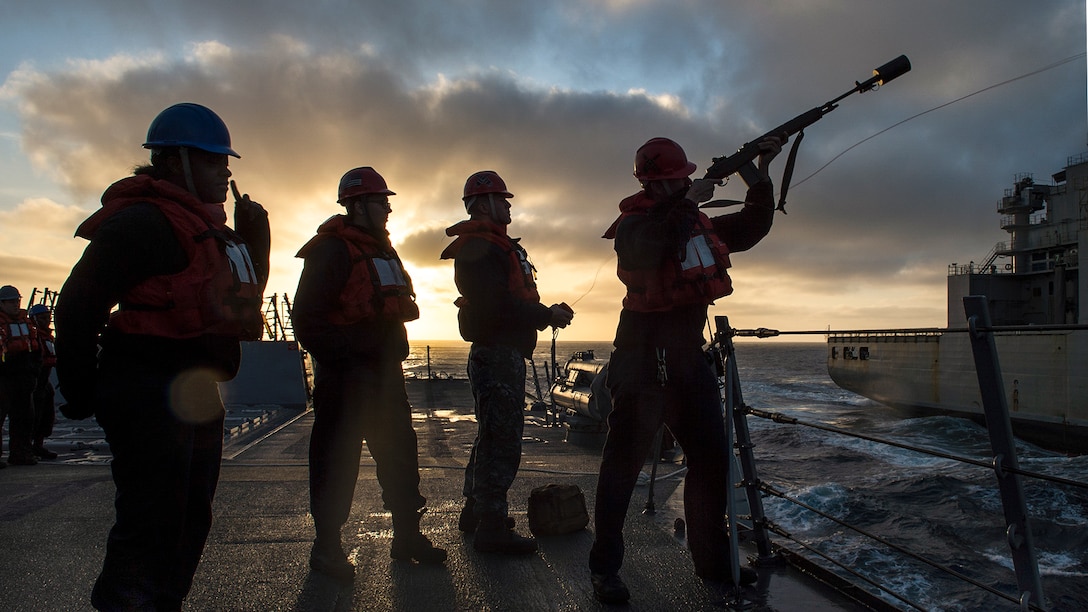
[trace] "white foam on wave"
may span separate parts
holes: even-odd
[[[1068,577],[1088,577],[1088,572],[1080,559],[1075,555],[1068,553],[1057,553],[1042,551],[1036,551],[1036,557],[1040,575],[1045,576]],[[1014,572],[1014,564],[1008,550],[989,550],[982,552],[983,556],[995,563]]]
[[[785,529],[802,537],[806,534],[833,526],[832,522],[791,501],[776,497],[765,499],[766,514]],[[836,483],[824,483],[793,491],[785,491],[786,495],[831,516],[840,517],[846,512],[849,492],[845,487]]]

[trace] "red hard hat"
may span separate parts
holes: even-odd
[[[395,192],[388,189],[387,184],[383,177],[371,167],[360,167],[351,170],[344,174],[339,183],[337,203],[342,203],[347,199],[357,196],[371,194],[395,195]]]
[[[474,173],[468,178],[465,185],[463,199],[467,199],[473,196],[484,194],[493,193],[498,194],[506,198],[513,198],[513,194],[509,193],[503,179],[494,171],[487,170]]]
[[[649,140],[637,150],[634,163],[634,176],[642,181],[685,178],[691,175],[696,169],[696,165],[688,160],[682,146],[667,138],[657,137]]]

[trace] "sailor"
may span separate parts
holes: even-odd
[[[56,459],[58,454],[44,447],[44,440],[52,434],[55,418],[55,394],[50,375],[56,363],[55,348],[55,341],[51,327],[52,321],[52,311],[44,304],[35,304],[28,309],[28,313],[38,335],[42,352],[42,362],[33,395],[34,415],[32,434],[33,438],[33,454],[40,459]]]
[[[348,520],[357,479],[363,439],[374,459],[385,508],[392,514],[393,534],[390,557],[437,565],[446,561],[446,551],[433,545],[419,530],[426,500],[419,491],[418,447],[401,366],[409,351],[405,323],[419,318],[411,281],[390,241],[386,227],[391,208],[386,180],[370,166],[349,170],[340,181],[337,200],[346,213],[328,218],[297,254],[305,261],[295,298],[292,317],[295,335],[314,361],[313,424],[309,447],[310,503],[316,534],[309,559],[312,570],[349,582],[356,571],[343,550],[340,530]]]
[[[219,477],[225,412],[216,382],[233,379],[240,365],[240,341],[259,339],[264,329],[260,306],[268,268],[269,224],[263,207],[235,191],[234,230],[227,226],[226,197],[230,178],[229,157],[237,157],[226,125],[214,111],[194,103],[180,103],[163,110],[150,125],[144,147],[150,150],[150,163],[110,186],[102,196],[102,207],[81,224],[75,234],[90,241],[61,290],[55,309],[58,382],[66,403],[59,409],[68,419],[98,418],[112,453],[111,471],[116,488],[116,519],[107,539],[104,563],[91,595],[91,604],[98,610],[178,610],[188,593],[211,525],[213,498]]]
[[[532,357],[539,329],[567,327],[574,312],[564,304],[542,305],[537,291],[534,268],[518,239],[508,237],[512,194],[498,173],[489,170],[473,173],[466,181],[462,199],[470,218],[446,229],[447,235],[457,237],[441,254],[442,259],[454,259],[454,281],[461,295],[457,301],[460,334],[471,343],[467,367],[479,430],[466,466],[463,493],[466,499],[459,520],[459,530],[475,534],[475,551],[526,555],[537,550],[536,540],[515,533],[508,511],[507,494],[520,465],[525,403],[525,359]]]
[[[21,294],[13,285],[0,286],[0,426],[6,417],[10,419],[8,427],[9,439],[9,453],[8,462],[12,465],[35,465],[37,461],[32,448],[34,410],[32,397],[41,365],[41,350],[37,331],[28,316],[27,311],[21,308]],[[0,460],[0,468],[8,464]]]
[[[728,272],[730,253],[750,249],[769,232],[774,214],[772,186],[766,169],[780,150],[781,140],[771,137],[762,142],[756,183],[750,185],[742,211],[710,219],[697,206],[711,198],[716,180],[688,178],[696,168],[679,144],[666,138],[652,138],[635,152],[634,174],[644,189],[620,202],[620,216],[603,237],[613,239],[618,258],[617,275],[627,288],[606,380],[613,401],[595,498],[595,539],[588,560],[596,598],[605,603],[623,603],[630,598],[629,590],[618,575],[624,556],[623,525],[636,479],[651,450],[655,434],[664,422],[686,454],[688,468],[683,496],[689,547],[697,576],[710,580],[732,580],[725,521],[726,501],[725,476],[729,467],[731,445],[725,436],[718,382],[702,350],[708,304],[733,292]],[[741,583],[751,583],[757,578],[754,569],[739,567]]]

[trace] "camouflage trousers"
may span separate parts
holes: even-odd
[[[525,384],[526,367],[524,359],[517,349],[506,346],[484,346],[473,344],[470,350],[467,370],[474,399],[478,430],[465,471],[464,495],[474,500],[476,517],[505,517],[508,511],[507,492],[513,482],[520,465],[524,420]]]

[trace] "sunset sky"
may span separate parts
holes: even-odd
[[[338,178],[349,168],[368,164],[384,174],[394,192],[390,234],[415,282],[422,316],[408,327],[412,340],[457,339],[451,262],[438,260],[448,226],[465,217],[460,195],[466,177],[480,169],[496,169],[514,194],[511,235],[521,237],[536,266],[544,302],[567,301],[578,313],[561,340],[606,340],[612,338],[622,296],[611,242],[599,238],[617,215],[617,202],[639,188],[631,173],[634,150],[649,138],[663,135],[679,141],[699,168],[795,115],[835,98],[900,53],[909,56],[914,70],[878,91],[852,96],[805,133],[787,206],[766,240],[733,258],[734,293],[711,309],[739,327],[802,330],[945,326],[947,265],[981,260],[1003,239],[996,203],[1020,172],[1047,183],[1069,157],[1088,151],[1085,3],[1077,0],[792,0],[583,0],[536,2],[450,0],[352,1],[21,2],[0,0],[0,284],[58,289],[86,244],[72,232],[97,206],[101,191],[148,158],[141,146],[153,116],[176,101],[206,104],[226,120],[241,158],[230,165],[240,188],[270,212],[274,251],[268,293],[294,294],[302,263],[293,255],[323,220],[342,209],[335,203]],[[741,198],[744,185],[736,176],[717,197]],[[771,166],[777,190],[786,154]],[[954,104],[936,107],[1005,82]]]

